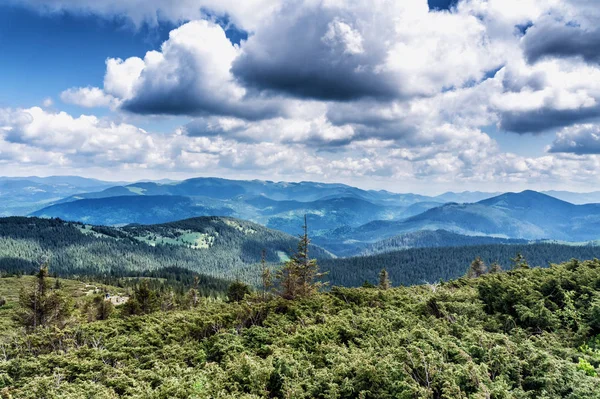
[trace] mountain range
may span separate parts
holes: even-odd
[[[393,193],[385,190],[366,190],[341,184],[306,182],[291,183],[254,180],[250,181],[213,178],[195,178],[182,181],[144,182],[121,184],[74,177],[0,179],[0,183],[13,189],[1,189],[0,196],[6,205],[0,211],[0,215],[14,213],[49,218],[57,218],[97,225],[125,226],[132,223],[143,224],[166,223],[199,216],[227,216],[247,220],[293,235],[300,233],[303,215],[308,215],[309,226],[314,243],[339,256],[345,256],[399,249],[418,246],[450,246],[467,243],[491,243],[490,239],[535,241],[554,240],[575,242],[597,240],[600,234],[600,205],[580,203],[597,198],[597,193],[553,192],[557,197],[529,190],[518,193],[450,192],[435,196]],[[413,235],[419,232],[429,232],[427,236]],[[556,198],[567,197],[577,204]]]

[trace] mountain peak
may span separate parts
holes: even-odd
[[[487,199],[477,202],[480,204],[489,206],[506,207],[510,208],[515,207],[519,208],[528,207],[565,206],[572,206],[574,205],[543,193],[532,190],[525,190],[517,193],[513,192],[509,192]]]

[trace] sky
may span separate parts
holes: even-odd
[[[108,180],[177,179],[200,176],[268,180],[341,182],[365,188],[433,194],[451,190],[517,191],[522,189],[591,191],[600,189],[600,10],[596,0],[285,0],[106,0],[4,0],[0,8],[0,175],[77,175]]]

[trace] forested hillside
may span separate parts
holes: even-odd
[[[253,223],[230,218],[210,217],[198,218],[160,225],[134,226],[119,228],[86,225],[51,219],[12,217],[0,219],[0,270],[12,273],[21,272],[30,273],[38,269],[41,259],[47,259],[53,272],[66,276],[117,276],[130,275],[134,276],[171,267],[177,267],[220,278],[234,279],[238,277],[255,282],[259,277],[259,271],[256,266],[264,249],[267,262],[278,263],[285,259],[297,247],[297,238]],[[331,256],[318,247],[311,246],[311,254],[318,258],[326,258]]]
[[[298,238],[253,223],[231,218],[211,217],[196,218],[158,225],[136,225],[121,227],[94,226],[49,219],[15,217],[0,219],[0,271],[29,274],[37,270],[42,259],[48,259],[52,270],[62,276],[93,276],[98,277],[143,276],[165,277],[176,275],[191,281],[185,270],[204,275],[203,280],[210,289],[222,290],[224,284],[208,277],[232,279],[240,278],[257,285],[260,276],[259,263],[264,249],[266,262],[278,268],[297,247]],[[421,232],[378,244],[371,250],[386,251],[387,246],[404,244],[424,247],[374,255],[333,259],[330,254],[317,246],[310,246],[310,255],[320,260],[322,270],[330,272],[328,278],[333,285],[359,286],[366,280],[374,282],[380,270],[386,267],[394,283],[406,285],[452,279],[464,274],[466,265],[480,255],[487,263],[498,262],[505,269],[510,267],[512,258],[520,251],[533,266],[548,266],[549,262],[562,262],[572,258],[589,259],[600,257],[600,246],[584,245],[564,245],[552,243],[512,244],[520,240],[503,240],[486,237],[473,238],[478,243],[504,243],[472,246],[465,246],[470,238],[446,232]],[[451,245],[447,247],[427,248],[438,244]]]
[[[372,255],[406,249],[416,248],[439,247],[450,247],[493,244],[526,244],[527,240],[511,239],[507,239],[483,236],[467,236],[454,233],[444,230],[423,230],[415,232],[403,234],[368,245],[361,251],[361,255]]]
[[[383,267],[387,270],[393,283],[400,285],[408,285],[430,283],[457,278],[465,274],[468,265],[477,257],[481,257],[486,264],[498,263],[505,271],[509,269],[514,265],[512,261],[520,252],[531,266],[547,267],[552,262],[563,262],[574,258],[581,259],[591,259],[600,258],[600,246],[585,245],[581,246],[556,244],[552,243],[536,243],[534,244],[517,244],[513,245],[497,244],[469,246],[429,248],[415,248],[376,255],[324,260],[320,262],[322,269],[327,270],[329,279],[338,285],[347,286],[360,286],[365,280],[375,283],[379,272]]]
[[[232,303],[201,302],[195,310],[159,312],[141,316],[113,316],[106,320],[68,326],[62,330],[41,328],[30,334],[0,342],[0,394],[12,398],[311,398],[595,398],[600,398],[600,292],[600,262],[570,262],[547,269],[523,269],[441,284],[389,289],[367,288],[341,288],[295,300],[253,295]]]

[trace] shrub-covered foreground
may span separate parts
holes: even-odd
[[[205,303],[192,311],[161,312],[123,319],[115,318],[60,330],[42,330],[10,340],[0,346],[0,397],[13,398],[324,398],[600,398],[600,340],[595,339],[600,333],[600,261],[573,262],[547,269],[523,269],[441,284],[384,290],[371,288],[334,288],[329,292],[294,301],[277,298],[265,302],[251,296],[238,303]]]

